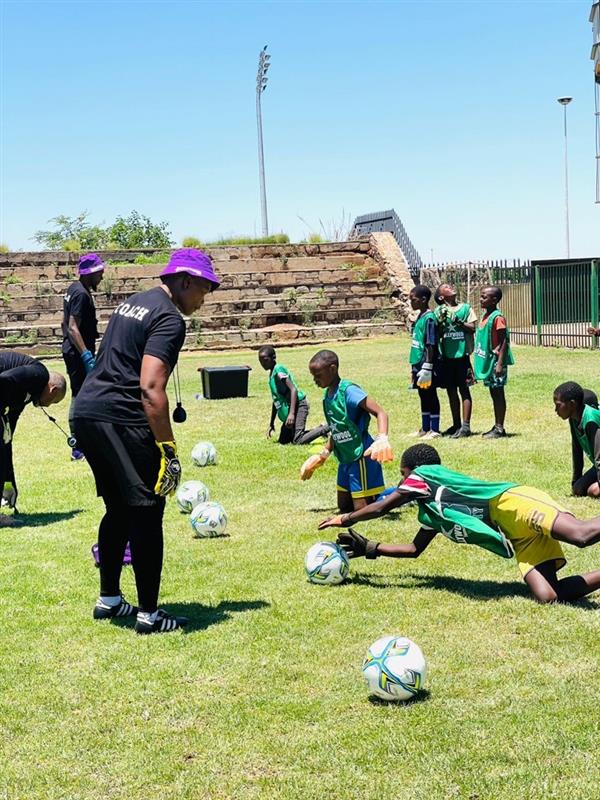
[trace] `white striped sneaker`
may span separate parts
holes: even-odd
[[[105,603],[99,598],[93,610],[93,619],[109,619],[133,615],[138,613],[138,608],[128,603],[122,595],[121,598],[121,602],[115,606],[112,606]]]
[[[189,618],[183,617],[179,617],[169,614],[162,609],[158,609],[154,622],[148,622],[139,611],[135,625],[135,631],[140,634],[146,634],[166,632],[170,632],[183,627],[187,624]]]

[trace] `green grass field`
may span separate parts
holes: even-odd
[[[332,458],[307,484],[298,479],[298,469],[310,449],[279,446],[265,439],[270,407],[266,378],[253,352],[184,355],[180,362],[188,421],[176,431],[186,479],[201,478],[229,513],[228,539],[197,540],[173,501],[167,506],[162,604],[192,618],[188,631],[154,637],[136,637],[129,624],[95,623],[90,617],[99,586],[90,553],[102,511],[87,464],[69,462],[69,448],[37,409],[27,408],[14,438],[23,527],[0,529],[0,799],[5,800],[56,800],[341,799],[596,800],[600,795],[600,754],[598,724],[600,597],[572,606],[539,606],[529,598],[515,562],[438,538],[418,561],[353,561],[350,581],[339,587],[310,586],[303,574],[303,558],[309,546],[323,537],[316,524],[335,510],[335,469]],[[516,347],[508,397],[507,440],[487,442],[479,437],[438,443],[445,464],[485,478],[513,480],[542,488],[583,518],[600,512],[597,502],[571,498],[569,428],[553,414],[552,388],[568,378],[598,390],[598,353]],[[385,470],[388,485],[397,480],[399,454],[414,441],[405,435],[419,426],[418,397],[408,390],[408,338],[340,344],[341,374],[360,383],[388,410],[396,461]],[[407,635],[421,645],[430,665],[426,692],[418,703],[393,706],[368,701],[360,668],[367,645],[387,632]],[[195,402],[199,387],[198,365],[252,364],[249,399]],[[313,423],[321,422],[320,391],[311,383],[306,366],[315,346],[278,352],[310,396]],[[366,523],[358,529],[376,539],[408,541],[416,530],[414,508],[387,520]],[[600,566],[600,546],[581,550],[566,546],[568,574]],[[200,439],[212,439],[219,452],[219,465],[202,470],[191,465],[190,448]],[[474,388],[474,431],[488,430],[493,420],[488,392],[479,385]],[[132,574],[126,569],[122,585],[128,599],[136,600]],[[67,402],[56,408],[58,420],[66,425]],[[442,426],[449,425],[444,396]]]

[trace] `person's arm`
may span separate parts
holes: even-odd
[[[267,434],[267,438],[271,438],[271,436],[275,429],[275,421],[277,414],[277,410],[274,403],[272,403],[270,421],[268,430]]]
[[[417,558],[426,548],[436,536],[436,531],[421,527],[412,542],[408,544],[386,544],[370,540],[351,529],[339,535],[336,542],[349,558],[364,557],[370,560],[381,556],[395,558]]]
[[[302,465],[300,471],[300,477],[303,481],[311,478],[315,470],[322,466],[333,451],[333,440],[330,435],[327,441],[320,453],[309,456]]]
[[[166,388],[170,374],[170,368],[166,363],[156,356],[145,354],[142,360],[140,377],[141,399],[144,412],[156,441],[160,442],[175,441],[169,415],[169,403]]]
[[[594,464],[599,484],[600,482],[600,427],[593,423],[589,423],[586,429],[586,433],[590,438],[593,443],[594,460]]]
[[[385,463],[393,460],[394,456],[388,437],[388,415],[378,403],[371,398],[367,396],[358,404],[362,409],[367,411],[370,415],[376,417],[377,421],[378,432],[373,443],[364,452],[364,457],[369,457],[379,463]]]
[[[584,457],[583,450],[577,438],[572,434],[571,438],[572,454],[572,485],[581,478],[583,473]]]
[[[83,340],[79,327],[80,318],[79,318],[71,314],[69,316],[67,330],[69,339],[80,355],[88,349]]]
[[[286,376],[285,381],[285,386],[289,389],[290,393],[289,412],[284,424],[287,427],[293,427],[295,423],[295,417],[297,412],[298,396],[297,390],[290,378]]]
[[[504,360],[506,355],[508,344],[506,333],[506,324],[503,317],[496,317],[493,323],[497,341],[495,351],[497,355],[497,359],[494,371],[496,375],[501,375],[504,367]],[[499,320],[503,320],[501,324],[497,324]]]
[[[348,513],[335,515],[321,522],[318,527],[321,530],[331,527],[342,527],[346,528],[356,523],[381,517],[394,508],[397,508],[415,499],[416,493],[407,492],[396,490],[377,501],[361,508]]]

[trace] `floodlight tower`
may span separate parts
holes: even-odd
[[[567,106],[574,98],[564,96],[557,99],[559,103],[563,106],[564,116],[564,158],[565,180],[565,215],[566,237],[566,252],[567,258],[570,258],[570,244],[569,221],[569,209],[568,186],[568,150],[567,127],[567,116],[566,112]]]
[[[258,141],[259,174],[261,201],[262,231],[264,237],[268,237],[268,226],[264,161],[262,123],[261,100],[261,96],[267,85],[267,72],[270,66],[270,55],[266,52],[267,46],[266,44],[259,54],[259,59],[256,83],[256,102]]]

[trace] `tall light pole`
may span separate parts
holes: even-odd
[[[566,235],[566,250],[567,258],[570,258],[570,244],[569,221],[569,209],[568,186],[568,150],[567,127],[567,105],[572,101],[573,97],[561,97],[556,100],[563,106],[564,116],[564,158],[565,180],[565,213]]]
[[[270,64],[270,55],[266,53],[267,45],[260,51],[256,84],[256,105],[258,138],[259,174],[261,201],[262,231],[264,237],[268,237],[268,225],[265,180],[262,124],[261,101],[261,96],[267,85],[267,74]]]

